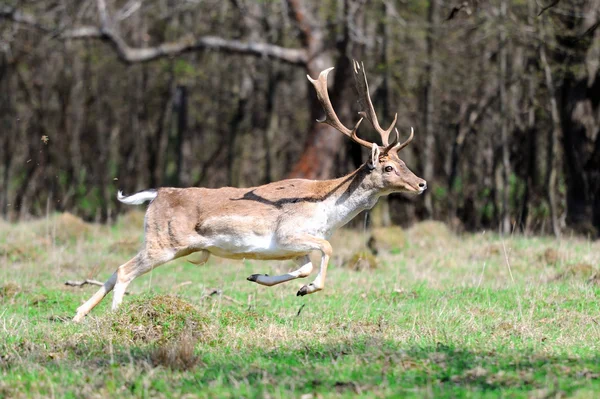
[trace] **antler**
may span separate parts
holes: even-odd
[[[327,87],[327,74],[335,68],[332,67],[322,71],[316,80],[307,75],[308,80],[312,83],[315,88],[318,98],[325,111],[325,115],[324,119],[318,121],[329,125],[349,137],[354,141],[363,146],[371,149],[374,144],[362,139],[357,136],[357,130],[363,119],[362,117],[356,124],[353,130],[348,129],[341,123],[334,110],[329,97]]]
[[[370,97],[366,74],[363,64],[353,60],[354,76],[356,87],[359,97],[359,101],[361,108],[360,115],[367,118],[377,132],[381,137],[383,145],[385,148],[384,152],[388,152],[392,148],[393,144],[390,145],[389,140],[389,136],[397,121],[397,112],[395,115],[393,121],[387,130],[385,130],[380,126]]]
[[[396,140],[397,144],[393,145],[389,145],[387,149],[387,153],[396,153],[407,146],[413,139],[414,135],[414,130],[411,126],[411,132],[409,138],[405,141],[401,143],[399,141],[399,133],[397,129],[398,128],[395,128],[396,134]]]
[[[332,67],[322,71],[316,80],[307,75],[307,77],[315,88],[319,100],[324,109],[326,115],[323,119],[317,121],[330,125],[353,140],[364,147],[371,148],[376,144],[357,137],[357,130],[364,118],[367,118],[381,137],[383,146],[382,154],[395,153],[407,146],[412,140],[414,136],[414,131],[411,126],[411,133],[409,138],[403,143],[399,143],[399,133],[395,125],[397,121],[397,113],[395,114],[394,119],[389,128],[385,130],[380,126],[370,97],[365,69],[363,64],[353,60],[354,74],[355,82],[359,97],[361,119],[357,122],[353,130],[348,129],[341,123],[334,110],[328,95],[327,84],[327,77],[330,71],[335,68]],[[396,139],[390,143],[389,137],[392,130],[396,131]]]

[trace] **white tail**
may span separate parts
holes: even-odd
[[[149,189],[150,190],[145,190],[132,195],[128,196],[123,195],[123,192],[119,190],[118,193],[117,198],[120,202],[131,205],[137,205],[145,203],[145,202],[154,200],[158,196],[157,190]]]

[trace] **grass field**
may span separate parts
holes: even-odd
[[[33,222],[14,225],[0,222],[0,397],[219,397],[298,398],[362,397],[597,397],[600,393],[600,324],[599,285],[600,243],[572,238],[560,239],[514,236],[504,239],[490,232],[454,236],[438,223],[419,223],[403,235],[392,231],[388,251],[378,253],[378,268],[359,271],[344,266],[345,260],[364,246],[366,232],[342,231],[333,241],[334,252],[324,292],[297,298],[295,293],[306,281],[301,279],[270,288],[245,281],[252,273],[284,273],[294,266],[289,262],[230,261],[214,258],[201,267],[181,259],[160,267],[133,282],[120,311],[110,312],[111,295],[79,325],[70,321],[76,310],[98,287],[65,287],[65,280],[106,279],[116,267],[134,255],[141,241],[142,215],[135,213],[124,216],[112,227],[88,225],[67,214]]]

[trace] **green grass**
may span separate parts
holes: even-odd
[[[141,217],[130,216],[111,227],[80,224],[57,216],[46,220],[16,225],[0,224],[0,397],[241,397],[252,398],[405,397],[595,397],[600,391],[600,312],[597,267],[600,262],[600,243],[576,239],[527,238],[515,235],[503,240],[490,232],[456,237],[434,222],[421,224],[406,232],[407,243],[378,255],[377,269],[356,271],[341,266],[355,252],[364,250],[365,233],[344,231],[333,240],[334,252],[324,291],[300,298],[294,295],[305,279],[269,288],[246,282],[245,277],[254,273],[283,273],[293,267],[291,262],[229,261],[212,257],[208,264],[200,267],[179,259],[133,281],[120,311],[110,312],[110,295],[80,324],[69,322],[76,310],[98,287],[64,287],[65,280],[106,279],[118,265],[132,257],[141,239]],[[223,294],[209,295],[218,288]]]

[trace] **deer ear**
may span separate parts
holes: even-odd
[[[376,168],[376,167],[379,162],[380,150],[379,146],[375,143],[373,143],[372,146],[371,156],[371,160],[369,164],[369,168],[372,170]]]

